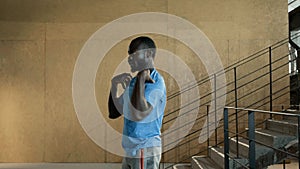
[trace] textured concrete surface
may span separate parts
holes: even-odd
[[[8,163],[4,164],[0,164],[0,168],[3,169],[84,169],[82,168],[87,169],[119,169],[121,168],[121,164],[119,163],[106,163],[108,164],[102,163]]]
[[[285,164],[286,169],[298,169],[299,167],[299,163],[297,161],[293,160]],[[283,165],[284,164],[276,164],[274,165],[268,166],[268,169],[280,169],[284,168]]]
[[[222,169],[222,167],[218,166],[218,164],[214,162],[211,158],[203,156],[193,156],[192,159],[191,164],[193,169]]]
[[[192,169],[191,165],[189,164],[175,164],[177,165],[173,166],[173,169]]]

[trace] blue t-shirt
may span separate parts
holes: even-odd
[[[156,147],[161,146],[161,139],[160,137],[161,133],[161,129],[164,111],[166,104],[166,89],[163,77],[154,69],[153,69],[150,75],[155,82],[156,83],[145,83],[145,97],[147,101],[152,105],[153,109],[148,116],[146,116],[143,120],[139,121],[134,121],[131,117],[131,113],[129,108],[129,104],[131,104],[130,100],[134,86],[136,81],[136,77],[132,79],[129,86],[126,89],[123,95],[123,101],[124,125],[123,132],[122,145],[127,155],[132,156],[136,156],[136,151],[142,148],[152,147]]]

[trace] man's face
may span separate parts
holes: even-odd
[[[129,64],[131,68],[131,72],[135,72],[138,71],[138,72],[145,69],[153,68],[152,61],[152,56],[149,56],[149,53],[150,51],[146,49],[140,49],[142,50],[137,50],[131,54],[129,54],[128,61]]]

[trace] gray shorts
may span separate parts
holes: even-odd
[[[159,165],[161,158],[161,147],[153,147],[149,148],[138,149],[137,154],[135,157],[124,157],[123,160],[122,165],[122,169],[159,169]]]

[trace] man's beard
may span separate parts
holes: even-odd
[[[154,68],[154,64],[151,62],[139,62],[141,63],[137,63],[134,68],[132,66],[131,70],[134,71],[138,71],[139,72],[146,69],[153,69]]]

